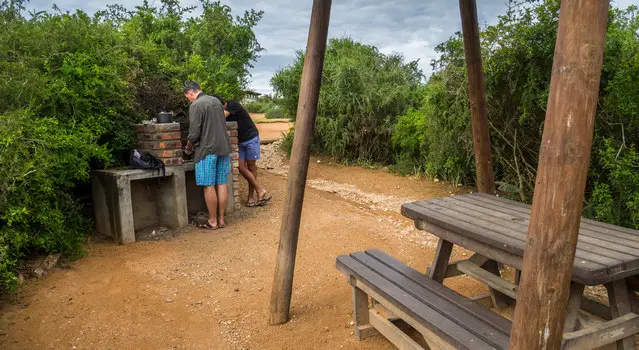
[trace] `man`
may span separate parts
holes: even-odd
[[[226,226],[224,215],[228,198],[227,184],[230,165],[229,155],[232,151],[227,133],[225,114],[221,102],[217,99],[202,92],[197,82],[191,82],[184,85],[184,95],[191,103],[189,109],[189,118],[190,124],[187,144],[185,151],[189,154],[194,153],[196,180],[197,186],[204,186],[204,195],[209,214],[208,222],[199,226],[210,229],[222,228]]]
[[[262,206],[268,203],[271,198],[267,191],[257,180],[258,175],[256,161],[260,159],[260,140],[258,130],[248,113],[241,104],[235,101],[226,101],[216,95],[214,96],[221,101],[224,107],[224,112],[228,121],[235,121],[238,125],[238,141],[239,163],[239,171],[249,184],[248,197],[246,207]]]

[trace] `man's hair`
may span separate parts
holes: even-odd
[[[189,92],[190,91],[200,91],[200,86],[197,82],[193,81],[192,81],[184,84],[183,89],[183,93],[185,94]]]
[[[217,98],[221,103],[223,105],[227,102],[220,96],[216,94],[214,94],[213,97]]]

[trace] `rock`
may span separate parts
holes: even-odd
[[[56,254],[49,254],[38,268],[36,268],[34,272],[36,276],[40,278],[47,275],[50,270],[57,265],[58,262],[61,255],[62,254],[58,253]]]
[[[349,325],[352,326],[354,326],[355,322],[354,324],[354,321],[350,321]]]
[[[170,299],[165,300],[169,303],[172,303],[173,301],[173,300],[169,298]]]
[[[437,177],[436,179],[435,177],[434,182],[439,183],[440,181]]]

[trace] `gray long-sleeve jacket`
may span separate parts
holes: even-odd
[[[222,104],[217,98],[201,93],[193,103],[189,106],[189,118],[190,124],[188,138],[193,144],[195,148],[194,161],[197,163],[205,157],[210,154],[221,156],[229,155],[232,151],[228,135],[227,136],[226,120]]]

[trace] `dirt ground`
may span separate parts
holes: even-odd
[[[223,229],[210,231],[189,227],[174,238],[162,241],[143,241],[123,246],[97,238],[86,245],[87,256],[63,268],[55,268],[46,279],[26,281],[16,294],[0,301],[0,349],[182,349],[393,349],[392,345],[381,337],[359,342],[354,339],[350,323],[352,319],[351,292],[344,276],[334,268],[337,255],[370,248],[380,248],[423,272],[432,259],[436,244],[435,237],[415,229],[412,222],[399,215],[399,204],[406,201],[451,195],[462,190],[452,186],[410,177],[400,177],[379,169],[335,165],[323,159],[312,158],[302,219],[292,302],[292,321],[282,326],[267,326],[268,309],[283,203],[286,193],[286,160],[277,154],[277,145],[264,145],[262,168],[260,179],[274,196],[269,206],[243,209],[229,218],[230,225]],[[447,280],[447,285],[468,296],[487,293],[483,286],[465,277]],[[469,253],[456,249],[452,259],[464,257]]]
[[[267,123],[255,123],[258,129],[260,134],[260,139],[262,143],[270,143],[277,140],[281,138],[283,133],[286,134],[291,127],[293,127],[293,123],[289,122],[277,122],[275,123],[269,122]],[[265,114],[251,113],[251,118],[255,121],[262,120],[266,120]]]

